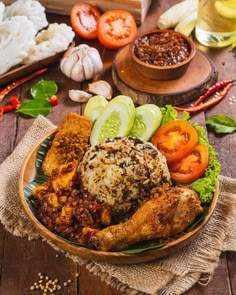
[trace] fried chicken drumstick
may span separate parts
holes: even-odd
[[[137,242],[159,238],[166,238],[174,236],[182,232],[192,223],[196,216],[203,211],[197,193],[190,189],[185,187],[172,187],[167,184],[152,190],[150,199],[141,205],[141,207],[126,222],[110,226],[102,230],[97,230],[85,227],[81,233],[80,242],[86,244],[95,249],[105,251],[117,251],[126,249],[131,245]]]

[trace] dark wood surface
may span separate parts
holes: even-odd
[[[42,292],[30,292],[30,286],[39,278],[37,273],[41,272],[54,279],[59,279],[61,284],[71,278],[72,284],[55,293],[66,295],[118,295],[125,294],[109,286],[98,277],[91,274],[83,267],[79,267],[68,258],[54,250],[47,242],[38,240],[34,241],[29,241],[25,238],[16,237],[4,230],[3,226],[0,226],[0,295],[17,295],[42,294]],[[227,295],[236,294],[236,253],[229,253],[221,255],[218,267],[209,283],[205,286],[196,285],[186,294],[197,295],[208,294]],[[59,70],[58,63],[53,63],[42,77],[46,79],[53,79],[59,84],[59,105],[53,108],[47,118],[57,125],[61,122],[63,115],[70,111],[82,112],[82,107],[68,99],[68,90],[81,88],[86,90],[87,83],[80,84],[72,81],[64,76]],[[33,118],[26,118],[9,112],[0,123],[0,164],[12,152],[34,120]],[[209,132],[209,141],[216,148],[222,167],[221,174],[236,178],[235,159],[235,135],[217,136]],[[236,56],[228,48],[218,49],[210,49],[196,43],[198,48],[208,55],[216,66],[219,72],[218,81],[235,78],[236,72],[235,68]],[[236,96],[236,87],[233,87],[225,99],[213,108],[192,117],[204,127],[206,117],[216,114],[227,114],[235,119],[236,103],[230,103],[229,97]],[[153,1],[146,20],[139,30],[141,32],[155,28],[158,17],[162,12],[177,1],[164,1]],[[111,74],[111,66],[115,51],[106,50],[95,40],[86,43],[99,49],[104,62],[104,71],[97,79],[104,79],[114,85]],[[9,101],[10,95],[16,94],[25,99],[29,96],[29,88],[39,80],[36,78],[16,89],[8,96],[4,100],[1,105]],[[69,22],[68,16],[47,15],[50,21]],[[114,95],[120,93],[114,86]],[[83,42],[76,38],[76,43]],[[76,273],[81,275],[76,279]]]

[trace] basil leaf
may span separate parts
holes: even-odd
[[[232,133],[236,131],[236,121],[230,117],[229,116],[218,114],[220,115],[215,115],[208,118],[206,121],[207,126],[211,129],[216,133],[219,134],[223,134]]]
[[[31,94],[34,99],[49,99],[47,98],[57,93],[58,89],[57,84],[53,81],[41,79],[38,83],[31,87],[30,92],[31,90]]]
[[[31,100],[25,103],[16,111],[26,115],[33,117],[36,117],[40,115],[46,116],[50,111],[51,109],[51,105],[50,101],[46,100],[41,100],[37,99],[35,100]]]

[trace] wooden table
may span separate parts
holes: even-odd
[[[0,226],[0,294],[5,295],[26,295],[31,294],[30,290],[30,286],[38,279],[38,272],[44,273],[52,278],[58,278],[62,283],[70,278],[73,282],[55,294],[72,295],[78,294],[83,295],[121,295],[122,293],[107,285],[97,277],[91,274],[83,267],[79,267],[68,258],[54,250],[46,242],[38,240],[34,241],[29,241],[25,238],[16,237],[4,230],[3,226]],[[187,294],[212,294],[223,295],[236,294],[236,253],[227,253],[221,255],[219,264],[211,280],[207,286],[195,285]],[[55,107],[47,117],[50,120],[55,124],[59,124],[64,114],[70,111],[82,112],[82,108],[68,98],[68,90],[81,87],[86,90],[87,84],[80,84],[73,82],[65,77],[60,71],[57,63],[50,65],[49,69],[42,78],[55,80],[59,86],[59,105]],[[14,113],[5,114],[3,121],[0,122],[0,163],[11,153],[22,138],[35,119],[29,118],[25,118]],[[219,159],[222,165],[222,174],[231,177],[236,177],[235,160],[235,135],[216,136],[212,133],[208,133],[210,142],[217,150]],[[212,60],[215,64],[219,72],[218,80],[221,81],[227,79],[236,78],[236,72],[235,67],[236,61],[236,57],[228,48],[218,49],[210,49],[197,44],[198,48],[205,52]],[[205,126],[205,119],[210,116],[216,114],[226,114],[235,118],[236,108],[236,104],[230,103],[229,98],[236,95],[236,88],[234,87],[225,99],[217,105],[205,112],[201,112],[193,118]],[[179,1],[161,1],[153,1],[148,15],[143,25],[139,28],[140,32],[155,28],[158,17],[162,12],[170,6]],[[106,80],[113,85],[111,74],[111,69],[112,59],[115,53],[114,51],[106,50],[96,41],[89,41],[88,44],[99,49],[104,62],[104,72],[97,78]],[[8,101],[11,94],[16,94],[23,98],[29,97],[29,89],[38,79],[37,78],[19,87],[8,96],[1,105]],[[65,22],[69,23],[69,18],[64,16],[48,15],[49,21]],[[114,95],[120,93],[114,86]],[[75,273],[80,273],[80,278],[75,278]],[[38,291],[32,294],[41,294]],[[76,42],[80,42],[78,38]]]

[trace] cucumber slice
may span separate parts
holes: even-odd
[[[236,20],[236,1],[234,0],[230,0],[228,1],[216,1],[215,4],[215,9],[216,9],[218,14],[225,18],[230,19]]]
[[[138,138],[143,140],[146,141],[150,140],[155,133],[159,126],[160,126],[162,118],[162,114],[160,108],[157,106],[153,104],[146,104],[136,108],[136,111],[135,120],[129,136]]]
[[[135,107],[133,102],[131,98],[123,95],[119,95],[111,100],[106,106],[95,122],[90,136],[90,145],[94,145],[100,142],[102,142],[108,138],[112,138],[118,136],[126,136],[129,134],[134,122],[135,116]]]
[[[90,98],[87,103],[84,110],[84,117],[88,118],[89,119],[94,123],[105,107],[108,103],[108,101],[104,96],[98,95]]]

